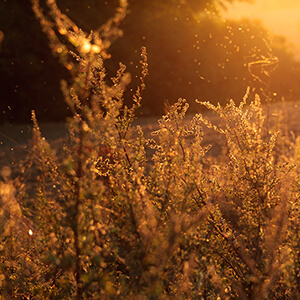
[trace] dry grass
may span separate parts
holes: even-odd
[[[19,174],[18,169],[19,163],[26,159],[32,136],[32,126],[28,124],[6,124],[1,126],[0,127],[0,168],[7,166],[11,167],[15,175]],[[270,119],[270,123],[274,124],[276,129],[290,135],[297,137],[300,132],[299,118],[300,112],[300,101],[295,101],[291,102],[287,102],[271,103],[269,111]],[[55,148],[60,147],[67,132],[67,124],[62,122],[60,123],[40,123],[41,132],[46,139]],[[216,156],[220,154],[222,142],[221,137],[214,131],[203,126],[204,138],[203,145],[212,145],[209,155]],[[142,128],[146,138],[153,138],[151,133],[159,128],[158,122],[158,118],[154,117],[149,117],[145,118],[139,118],[133,123],[140,125]],[[218,122],[218,117],[212,112],[209,111],[204,113],[205,118],[215,124]],[[192,115],[187,115],[186,120],[187,124],[191,120]],[[278,128],[278,126],[282,126],[283,123],[284,128]]]
[[[265,299],[291,299],[300,292],[298,281],[300,270],[299,239],[299,169],[297,169],[299,147],[297,115],[298,103],[278,103],[262,107],[258,95],[250,105],[246,100],[248,93],[240,104],[231,101],[223,108],[204,103],[210,111],[201,116],[186,115],[188,106],[185,100],[179,99],[158,122],[155,118],[133,120],[137,110],[142,104],[142,92],[145,87],[144,80],[148,72],[147,54],[144,47],[141,54],[141,81],[134,94],[132,107],[122,109],[126,77],[125,67],[121,64],[111,87],[105,80],[106,71],[103,63],[106,53],[99,54],[105,47],[102,37],[84,34],[56,6],[55,0],[47,2],[60,31],[78,45],[76,57],[79,64],[72,64],[74,82],[69,86],[62,84],[65,98],[73,114],[67,135],[64,124],[46,124],[40,127],[33,111],[33,139],[30,143],[30,130],[21,127],[7,126],[2,128],[3,136],[0,164],[3,182],[0,214],[3,220],[0,224],[3,232],[0,248],[0,295],[7,299],[33,298],[37,296],[41,299]],[[55,36],[37,1],[33,0],[35,11],[53,46],[65,47]],[[121,8],[112,22],[120,21],[126,8],[126,1],[120,1]],[[69,50],[61,53],[64,64],[68,64]],[[108,23],[105,27],[114,34],[112,23]]]

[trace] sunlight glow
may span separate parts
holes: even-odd
[[[88,41],[84,41],[82,45],[82,51],[85,53],[89,53],[91,49],[91,45]]]
[[[234,2],[234,4],[227,6],[227,10],[222,13],[225,19],[231,19],[240,20],[244,18],[261,21],[264,26],[270,30],[270,32],[276,35],[281,35],[287,38],[289,43],[295,44],[295,52],[298,57],[300,57],[300,2],[293,0],[256,0],[252,3]]]

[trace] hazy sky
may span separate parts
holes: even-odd
[[[237,3],[228,6],[228,11],[223,15],[227,18],[241,19],[245,17],[253,19],[260,19],[263,23],[272,33],[286,36],[290,42],[294,43],[296,47],[297,55],[300,58],[300,0],[254,0],[254,3],[250,4],[242,3]]]

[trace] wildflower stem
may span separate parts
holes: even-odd
[[[75,186],[75,205],[74,210],[75,218],[74,223],[75,221],[74,228],[74,244],[76,256],[75,259],[75,270],[76,290],[76,299],[78,300],[82,299],[81,276],[81,260],[80,255],[81,255],[79,239],[79,225],[80,203],[81,180],[83,170],[82,169],[83,142],[83,136],[82,121],[80,118],[79,125],[79,141],[77,159],[78,157],[77,163],[76,176],[74,184]]]

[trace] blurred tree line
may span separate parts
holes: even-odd
[[[269,95],[278,99],[283,96],[289,100],[299,97],[300,89],[297,80],[300,74],[300,64],[295,59],[284,37],[271,37],[259,22],[251,22],[247,20],[240,22],[222,20],[214,6],[217,1],[183,0],[154,1],[138,0],[129,0],[129,10],[128,15],[120,27],[124,32],[124,36],[113,43],[110,50],[112,59],[106,61],[108,72],[108,81],[122,61],[132,75],[132,82],[126,95],[126,101],[131,102],[131,90],[136,86],[140,72],[138,69],[141,46],[147,46],[150,75],[146,83],[147,87],[143,99],[142,113],[146,115],[163,113],[165,99],[172,103],[180,97],[186,98],[194,110],[202,109],[193,100],[209,100],[214,103],[225,103],[230,97],[239,102],[249,85],[253,88],[253,92],[268,91]],[[43,33],[32,11],[30,0],[1,0],[0,5],[0,29],[4,34],[0,55],[0,106],[1,115],[0,122],[27,122],[30,118],[30,110],[35,109],[40,120],[49,121],[63,120],[68,114],[68,109],[61,94],[59,81],[62,77],[68,80],[68,71],[60,65],[57,58],[53,56],[49,48],[47,38]],[[57,0],[58,6],[85,31],[96,29],[111,17],[118,6],[118,0]],[[232,1],[223,0],[218,3],[225,4]]]

